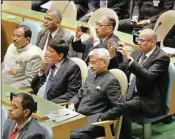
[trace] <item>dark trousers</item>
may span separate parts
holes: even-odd
[[[153,29],[155,24],[156,23],[152,23],[148,25],[142,26],[144,27],[137,26],[133,24],[132,25],[131,19],[123,19],[125,20],[121,20],[120,19],[119,24],[118,30],[122,32],[131,33],[132,33],[133,28],[148,29],[146,28]]]
[[[132,130],[131,123],[132,123],[131,121],[131,117],[136,116],[134,115],[142,114],[142,109],[140,100],[138,96],[133,97],[131,100],[126,101],[124,107],[124,111],[122,125],[120,135],[120,139],[132,139],[131,130]]]
[[[97,122],[101,114],[99,113],[89,116],[88,117],[88,125],[84,127],[79,129],[72,132],[71,131],[70,138],[71,139],[92,139],[103,136],[105,135],[104,130],[104,128],[102,127],[92,125],[92,123]]]
[[[77,12],[77,20],[78,20],[84,16],[86,14],[87,14],[88,9],[83,6],[80,4],[76,4]]]

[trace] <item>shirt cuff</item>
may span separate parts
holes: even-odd
[[[44,75],[45,74],[41,71],[39,71],[38,76],[40,76],[40,77]]]

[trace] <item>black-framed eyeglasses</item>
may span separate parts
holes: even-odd
[[[98,22],[95,22],[96,27],[108,26],[112,26],[108,24],[102,24]]]
[[[153,40],[151,39],[145,40],[141,39],[137,39],[138,44],[139,43],[142,43],[147,42]]]

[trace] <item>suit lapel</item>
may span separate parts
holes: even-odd
[[[152,54],[151,54],[143,65],[143,67],[145,67],[149,66],[150,62],[151,64],[152,62],[158,54],[159,53],[159,49],[160,48],[156,47]]]
[[[62,27],[61,29],[60,27],[57,33],[54,38],[57,37],[58,38],[62,38],[64,34]]]
[[[43,50],[48,36],[49,32],[50,31],[44,31],[42,35],[41,41],[40,44],[39,44],[41,49]]]
[[[48,89],[48,93],[53,87],[54,89],[54,85],[57,83],[58,83],[59,78],[60,78],[65,70],[67,63],[68,59],[66,57],[63,62],[59,68],[57,72],[51,85],[49,91]]]

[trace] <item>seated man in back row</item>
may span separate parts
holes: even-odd
[[[69,48],[65,41],[61,39],[55,38],[51,41],[51,42],[48,48],[44,57],[43,63],[38,75],[33,79],[32,83],[32,87],[36,95],[38,92],[43,94],[44,92],[44,98],[56,103],[66,102],[70,100],[78,91],[82,84],[81,73],[79,66],[73,61],[69,58],[67,58],[67,56]]]
[[[77,41],[73,42],[73,50],[77,52],[79,52],[83,54],[82,59],[88,63],[88,56],[89,52],[96,48],[104,48],[108,49],[108,42],[111,40],[117,43],[119,40],[119,38],[115,35],[113,33],[114,30],[116,25],[117,24],[115,19],[113,17],[107,16],[102,16],[95,22],[96,26],[94,29],[94,27],[90,27],[90,38],[84,42],[81,41],[81,36],[83,33],[80,27],[77,27],[76,36],[76,40]],[[123,56],[118,53],[117,52],[115,57],[117,62],[113,63],[111,60],[108,67],[108,69],[113,68],[119,68],[120,64],[123,60]]]
[[[13,43],[9,46],[5,55],[4,60],[2,64],[2,83],[4,83],[16,88],[24,88],[29,87],[31,86],[31,82],[32,80],[38,72],[42,64],[42,53],[41,49],[36,46],[31,44],[30,42],[32,34],[31,30],[28,26],[24,25],[21,25],[16,28],[12,37],[13,39]]]
[[[52,9],[48,10],[47,9],[46,15],[45,13],[43,24],[45,29],[40,31],[38,35],[38,37],[36,42],[36,46],[40,47],[43,51],[43,56],[47,50],[48,45],[51,41],[53,38],[62,39],[66,42],[65,43],[69,46],[68,56],[71,57],[73,57],[77,54],[73,51],[72,47],[72,43],[74,38],[72,34],[67,30],[62,28],[61,26],[62,16],[60,11],[53,9],[55,10],[50,10]]]
[[[90,67],[92,71],[94,74],[90,74],[87,78],[85,83],[83,87],[81,87],[78,93],[69,101],[68,108],[73,110],[74,109],[78,112],[87,116],[88,116],[88,125],[71,133],[71,139],[93,139],[97,137],[105,135],[104,134],[104,130],[102,127],[98,127],[91,125],[92,123],[105,120],[110,120],[115,119],[120,116],[121,116],[124,103],[124,99],[121,93],[121,90],[120,85],[118,81],[114,76],[114,75],[107,70],[110,58],[109,51],[104,48],[99,48],[92,50],[89,54],[89,59]]]

